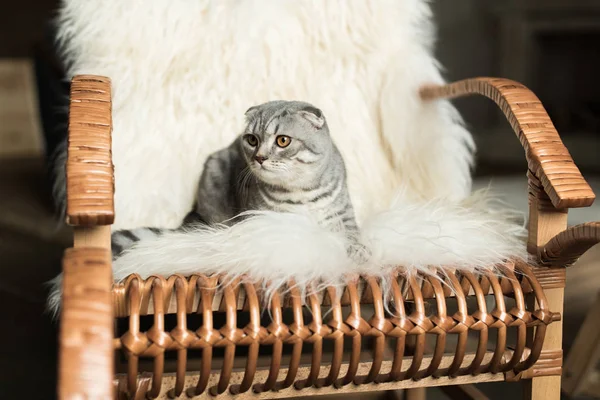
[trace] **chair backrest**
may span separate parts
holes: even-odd
[[[426,104],[419,99],[418,90],[422,84],[443,82],[432,53],[434,32],[431,11],[426,0],[308,0],[290,1],[270,0],[222,1],[64,0],[58,18],[59,41],[70,76],[80,73],[106,75],[113,81],[113,155],[116,183],[116,228],[132,228],[141,226],[176,227],[191,208],[204,161],[210,153],[229,144],[242,129],[244,112],[251,106],[272,99],[293,99],[311,102],[323,110],[335,140],[346,161],[351,194],[359,220],[372,211],[385,206],[400,185],[409,196],[463,198],[470,190],[471,136],[462,126],[455,109],[445,101]]]

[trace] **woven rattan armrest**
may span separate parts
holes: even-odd
[[[545,265],[556,266],[561,266],[570,265],[577,261],[584,253],[592,247],[600,242],[600,222],[590,222],[571,227],[555,236],[543,247],[541,254],[541,260]]]
[[[522,84],[507,79],[483,77],[464,80],[441,86],[428,86],[421,89],[422,99],[451,98],[475,94],[483,95],[493,100],[502,110],[518,137],[525,150],[529,168],[532,174],[529,179],[536,178],[556,209],[583,207],[591,206],[596,196],[581,174],[563,143],[553,124],[537,96]]]
[[[74,77],[71,83],[68,135],[68,154],[66,170],[67,188],[67,223],[71,225],[92,227],[90,226],[109,225],[114,222],[114,187],[113,166],[111,156],[111,83],[109,78],[89,75],[80,75]]]
[[[114,184],[111,148],[111,80],[102,76],[81,75],[73,77],[70,96],[66,174],[67,186],[67,223],[74,226],[74,248],[65,251],[63,264],[58,398],[112,398],[113,360],[112,336],[114,320],[111,295],[112,279],[110,241],[110,225],[114,220]]]
[[[541,262],[550,266],[563,266],[572,264],[586,251],[600,240],[599,224],[595,222],[581,225],[564,230],[566,226],[566,208],[587,207],[593,203],[595,196],[572,159],[539,99],[526,87],[518,83],[507,79],[493,78],[473,78],[441,86],[428,86],[421,89],[421,96],[425,99],[450,98],[474,94],[481,94],[493,100],[502,110],[524,147],[529,168],[528,175],[530,196],[535,199],[535,209],[530,210],[530,249],[533,253],[536,247]],[[554,229],[547,228],[554,225]]]
[[[529,183],[529,222],[528,249],[543,264],[560,268],[554,269],[538,268],[540,279],[546,274],[564,274],[564,266],[571,264],[600,239],[598,222],[585,224],[567,229],[567,208],[591,206],[595,196],[571,158],[539,99],[526,87],[512,80],[492,78],[473,78],[442,86],[428,86],[421,89],[422,99],[449,98],[473,94],[481,94],[493,100],[502,110],[524,147],[529,169],[527,174]],[[559,399],[561,388],[561,376],[549,376],[535,379],[526,383],[526,398]],[[548,327],[542,351],[551,354],[562,354],[562,322]],[[550,309],[562,313],[564,306],[564,282],[563,285],[548,284],[544,287]]]

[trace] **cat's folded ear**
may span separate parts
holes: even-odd
[[[315,107],[311,106],[307,106],[297,112],[299,115],[311,123],[315,128],[320,129],[322,128],[325,122],[325,119],[321,110]]]
[[[251,120],[253,116],[258,110],[259,106],[252,106],[254,107],[250,107],[245,113],[246,118],[249,120]]]

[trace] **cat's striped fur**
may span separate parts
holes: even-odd
[[[285,212],[309,212],[322,225],[332,229],[344,229],[351,237],[359,233],[346,184],[346,172],[342,157],[330,136],[326,121],[321,111],[308,103],[292,101],[273,101],[251,108],[246,112],[247,124],[243,133],[228,147],[213,154],[207,159],[199,185],[195,212],[196,219],[200,218],[211,224],[218,223],[233,224],[237,215],[245,211],[258,210],[271,210]],[[136,230],[114,232],[112,237],[113,255],[117,255],[139,240],[160,235],[162,231],[154,228],[141,228]]]
[[[138,228],[131,230],[121,230],[113,232],[111,236],[111,246],[113,259],[115,258],[125,250],[133,246],[137,242],[139,241],[157,237],[166,231],[166,229],[152,228]],[[205,220],[198,214],[194,211],[191,211],[185,218],[180,228],[176,229],[174,231],[187,229],[192,226],[196,226],[206,224]]]

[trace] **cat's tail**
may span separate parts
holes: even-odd
[[[196,229],[207,225],[206,220],[199,214],[195,211],[188,213],[180,227],[175,229],[148,228],[150,227],[114,231],[111,236],[112,260],[115,261],[129,249],[139,242],[143,246],[145,241],[151,241],[164,235],[173,234],[179,232],[185,232],[189,229]],[[60,307],[62,280],[62,273],[55,278],[47,283],[49,287],[49,293],[47,305],[47,310],[54,320],[57,318]]]
[[[164,229],[147,227],[143,228],[138,228],[130,230],[122,230],[114,231],[111,236],[111,242],[112,256],[113,260],[138,242],[156,238],[167,232],[172,232],[182,230],[191,225],[206,224],[203,218],[196,212],[192,211],[185,218],[180,228],[174,229]]]
[[[152,239],[161,236],[165,231],[171,231],[167,229],[151,228],[138,228],[131,230],[121,230],[113,232],[111,236],[111,246],[113,259],[115,259],[122,253],[133,246],[137,242],[144,240]]]
[[[114,231],[111,236],[111,240],[112,256],[113,262],[119,258],[119,256],[139,242],[143,242],[149,239],[155,239],[169,232],[177,231],[177,229],[140,228],[139,228],[135,229]],[[61,304],[62,282],[62,272],[47,284],[49,291],[46,310],[51,316],[53,320],[57,319]]]

